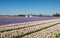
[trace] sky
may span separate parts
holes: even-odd
[[[45,14],[50,15],[51,15],[55,13],[60,13],[60,0],[0,0],[0,15],[12,15],[25,14],[42,14],[47,15]]]

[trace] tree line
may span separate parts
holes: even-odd
[[[51,15],[47,15],[39,14],[40,15],[34,14],[27,14],[29,17],[29,15],[33,16],[44,17],[52,17],[52,16],[56,17],[60,17],[60,14],[58,13],[56,13]],[[19,14],[17,15],[0,15],[1,16],[20,16],[25,17],[27,15],[25,14]]]
[[[51,15],[47,15],[39,14],[40,15],[34,14],[27,14],[29,15],[41,17],[52,17],[50,16],[60,17],[60,14],[58,13],[56,13]],[[27,16],[24,14],[20,14],[17,16]]]

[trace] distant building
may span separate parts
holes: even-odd
[[[28,17],[28,15],[24,16],[27,17]]]
[[[27,15],[24,17],[32,17],[32,15]]]

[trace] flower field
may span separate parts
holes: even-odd
[[[60,19],[52,19],[50,20],[38,21],[29,22],[19,23],[11,24],[1,25],[0,28],[0,38],[59,38],[60,36]]]

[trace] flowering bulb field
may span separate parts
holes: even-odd
[[[38,21],[29,22],[19,23],[12,24],[0,25],[0,38],[60,38],[60,19],[49,19],[51,20]]]
[[[0,18],[0,25],[6,24],[17,23],[29,22],[33,21],[37,21],[46,20],[53,19],[57,19],[58,18],[59,20],[60,17],[26,17],[22,18]]]
[[[60,38],[60,24],[57,25],[43,30],[39,31],[38,31],[34,33],[32,33],[21,38]]]
[[[33,26],[37,26],[38,23],[39,25],[42,24],[50,22],[60,21],[57,19],[53,20],[55,19],[51,20],[39,21],[30,22],[20,23],[13,24],[3,25],[0,26],[0,31],[12,29],[21,28],[29,27]]]

